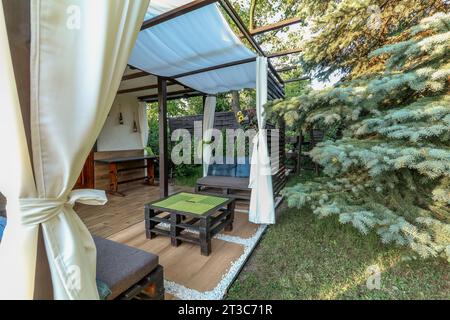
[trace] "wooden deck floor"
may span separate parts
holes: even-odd
[[[125,198],[108,194],[108,203],[104,206],[100,206],[76,205],[75,210],[91,232],[98,236],[106,238],[115,234],[131,226],[144,220],[144,205],[152,201],[159,199],[159,188],[138,183],[131,185],[122,191],[126,194]],[[190,191],[189,189],[171,186],[168,192],[173,193],[181,191]]]
[[[234,263],[244,254],[245,246],[237,241],[230,241],[217,238],[212,240],[212,255],[205,257],[200,255],[200,248],[194,244],[184,243],[177,248],[170,246],[170,238],[160,237],[150,240],[146,239],[144,227],[144,204],[159,198],[159,188],[138,184],[125,191],[127,197],[108,196],[109,203],[102,207],[79,205],[75,208],[81,218],[93,234],[159,255],[160,263],[164,268],[165,280],[200,293],[213,291]],[[235,237],[241,241],[252,238],[257,232],[259,227],[249,222],[247,212],[249,206],[245,203],[238,203],[233,232],[223,232],[222,235]],[[172,186],[169,193],[181,191],[193,191],[188,188],[183,188]],[[177,297],[169,294],[168,298]]]

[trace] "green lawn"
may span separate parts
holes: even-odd
[[[406,249],[383,245],[375,233],[364,237],[351,226],[340,224],[335,218],[318,219],[309,212],[301,212],[297,209],[284,208],[278,223],[270,227],[247,265],[229,291],[228,299],[450,299],[450,264],[442,260],[415,260],[411,258],[411,252]],[[377,265],[381,271],[381,289],[369,290],[366,285],[368,276],[367,267]]]

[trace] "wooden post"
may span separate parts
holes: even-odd
[[[113,162],[109,164],[109,168],[110,186],[110,190],[111,194],[117,194],[118,192],[118,174],[117,163]]]
[[[148,159],[146,160],[147,162],[147,183],[152,186],[154,185],[154,160],[152,159]]]
[[[30,48],[31,34],[30,1],[26,0],[2,0],[8,37],[15,76],[26,136],[31,161],[32,161],[31,136],[30,75]],[[53,289],[50,270],[41,227],[39,229],[36,268],[36,273],[34,293],[34,299],[41,300],[53,300]]]
[[[169,164],[168,153],[168,143],[167,120],[167,80],[158,76],[158,92],[159,114],[159,172],[160,194],[161,198],[168,196],[168,168]]]

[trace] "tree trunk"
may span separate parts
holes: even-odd
[[[255,27],[255,16],[256,10],[257,0],[252,0],[251,3],[250,7],[249,20],[249,30],[252,31]]]
[[[240,98],[239,91],[232,91],[232,104],[231,102],[232,107],[232,111],[235,113],[236,113],[241,110],[240,105]]]

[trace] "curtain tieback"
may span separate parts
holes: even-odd
[[[22,212],[22,216],[21,221],[24,226],[31,226],[38,225],[48,221],[60,214],[65,206],[72,208],[77,203],[89,205],[104,205],[107,201],[106,193],[102,190],[84,189],[72,191],[67,198],[58,199],[32,198],[19,199],[20,208]]]

